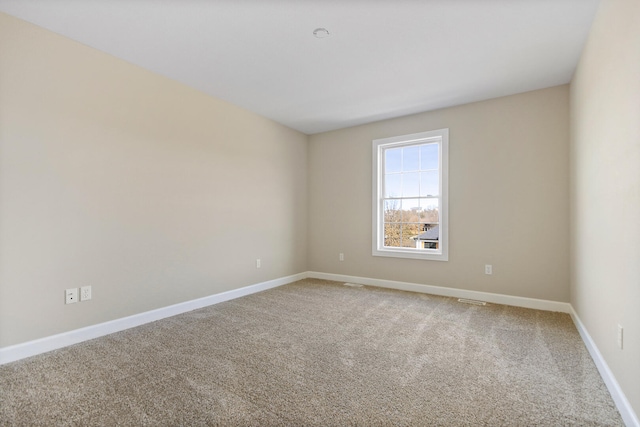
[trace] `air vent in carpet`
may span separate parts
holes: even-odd
[[[475,305],[484,306],[486,305],[486,302],[482,301],[481,301],[466,299],[460,298],[462,299],[458,299],[458,302]]]
[[[357,287],[363,287],[363,285],[362,284],[358,284],[350,283],[347,282],[343,284],[344,286]]]

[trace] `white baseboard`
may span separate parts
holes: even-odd
[[[106,322],[27,342],[11,346],[0,348],[0,365],[8,363],[25,358],[106,335],[172,316],[248,295],[287,284],[307,277],[307,273],[301,273],[260,283],[165,307]]]
[[[217,294],[157,309],[110,321],[11,346],[0,348],[0,365],[92,339],[207,306],[237,298],[286,284],[309,277],[329,280],[360,283],[367,285],[453,297],[473,299],[502,304],[553,311],[570,312],[570,305],[563,303],[457,289],[369,278],[314,272],[305,272],[272,280]]]
[[[624,422],[627,427],[640,427],[640,422],[638,418],[614,376],[592,338],[572,306],[570,313],[575,325],[583,340],[603,380],[609,391]]]
[[[485,301],[493,303],[550,311],[569,313],[609,391],[624,422],[627,427],[640,427],[640,423],[634,411],[597,347],[571,305],[567,303],[520,297],[459,289],[434,286],[411,283],[344,275],[307,271],[307,277],[327,280],[347,282],[394,289],[452,297]]]
[[[569,303],[521,297],[499,294],[435,286],[412,283],[352,276],[346,275],[331,274],[318,272],[307,272],[307,276],[311,278],[357,283],[367,285],[443,296],[484,301],[492,303],[549,311],[571,313],[571,307]]]
[[[0,348],[0,365],[120,331],[158,320],[280,286],[307,278],[311,278],[356,283],[372,286],[452,297],[479,300],[494,303],[542,310],[569,313],[608,389],[627,427],[640,427],[640,422],[610,369],[572,306],[566,303],[482,292],[404,282],[308,271],[193,300],[83,328],[7,347]]]

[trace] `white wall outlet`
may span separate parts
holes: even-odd
[[[339,253],[339,261],[344,261],[344,253]]]
[[[80,301],[84,301],[91,300],[92,296],[92,293],[91,286],[85,286],[80,288]]]
[[[66,289],[65,292],[65,298],[66,304],[70,304],[78,302],[78,289],[76,288],[72,288],[70,289]]]
[[[487,264],[486,266],[485,264],[485,274],[488,275],[492,275],[492,265]]]
[[[256,268],[261,268],[261,259],[257,258],[259,259],[256,259]]]
[[[617,342],[619,349],[623,350],[623,329],[622,325],[618,324],[617,329]]]

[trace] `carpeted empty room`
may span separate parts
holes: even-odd
[[[3,425],[256,425],[380,426],[391,425],[550,425],[608,426],[623,425],[614,404],[569,315],[493,304],[479,306],[461,303],[454,298],[308,279],[236,299],[5,365],[0,368],[0,417]]]
[[[640,78],[640,0],[374,0],[168,0],[156,1],[0,0],[0,426],[613,426],[640,427]]]

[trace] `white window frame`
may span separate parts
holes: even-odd
[[[372,224],[372,256],[378,256],[430,260],[448,261],[448,158],[449,128],[393,137],[373,140],[373,162],[372,167],[373,171]],[[383,189],[384,167],[384,149],[402,146],[409,146],[426,143],[439,143],[439,193],[438,197],[439,203],[439,250],[428,250],[413,248],[384,247],[384,206]]]

